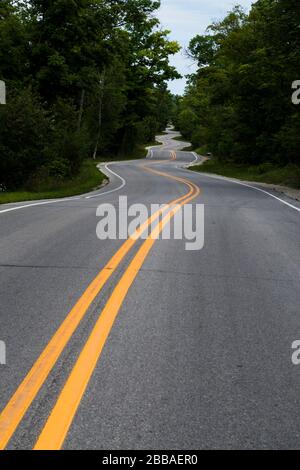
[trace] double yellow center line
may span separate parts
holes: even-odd
[[[197,197],[200,193],[200,189],[190,181],[147,167],[143,167],[149,171],[188,185],[189,191],[186,195],[172,201],[155,213],[127,240],[123,244],[91,283],[69,313],[30,370],[0,415],[0,449],[4,449],[40,390],[64,349],[94,300],[108,280],[145,230],[158,219],[159,222],[137,252],[110,296],[79,356],[35,445],[34,449],[60,449],[63,443],[89,381],[97,363],[104,345],[128,291],[135,279],[149,252],[163,228],[183,205]],[[168,211],[167,215],[160,220],[161,215]],[[169,210],[172,205],[171,213]]]

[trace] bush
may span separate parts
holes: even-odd
[[[151,116],[146,116],[141,123],[141,127],[142,131],[139,137],[139,142],[142,143],[146,143],[151,142],[155,140],[155,136],[159,129],[159,125],[155,117]]]
[[[59,100],[52,109],[51,132],[51,139],[47,144],[46,152],[47,156],[47,166],[51,174],[57,176],[69,176],[78,173],[83,160],[88,154],[89,150],[88,137],[85,128],[79,130],[77,127],[78,112],[73,104],[66,100]]]
[[[191,140],[191,138],[195,130],[199,123],[199,121],[197,115],[190,109],[188,108],[182,111],[181,111],[178,117],[177,125],[179,126],[180,131],[184,138]]]
[[[281,160],[290,162],[291,163],[300,164],[300,113],[295,113],[290,117],[277,135],[275,136],[275,140],[278,146],[279,154],[281,156]]]
[[[0,107],[0,185],[6,189],[14,189],[25,183],[29,177],[41,166],[46,163],[46,157],[44,151],[44,143],[47,137],[50,122],[38,99],[30,89],[26,89],[12,92],[8,96],[7,105]]]
[[[76,109],[70,102],[60,101],[48,112],[43,109],[38,99],[30,89],[16,91],[8,96],[7,105],[0,107],[0,186],[2,190],[12,190],[22,187],[33,189],[40,186],[51,178],[59,180],[75,175],[79,172],[83,159],[88,155],[89,147],[87,133],[84,128],[80,130],[77,129],[77,114]]]

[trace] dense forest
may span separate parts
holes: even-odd
[[[172,97],[166,86],[167,81],[178,77],[176,70],[169,65],[169,57],[180,49],[178,44],[168,40],[168,32],[161,29],[155,14],[161,2],[150,0],[36,0],[20,1],[0,0],[0,79],[6,81],[7,93],[7,104],[0,106],[0,187],[2,191],[13,190],[22,187],[34,187],[36,181],[70,178],[77,173],[86,158],[97,158],[101,155],[125,155],[133,151],[137,144],[152,141],[156,132],[166,126],[172,101]]]
[[[299,164],[300,140],[300,106],[292,102],[292,84],[300,78],[300,15],[299,0],[259,0],[253,6],[249,14],[245,13],[241,7],[235,7],[222,21],[211,24],[205,35],[198,35],[190,42],[188,53],[198,65],[198,71],[190,77],[184,98],[178,98],[178,112],[175,122],[182,135],[203,151],[212,152],[218,161],[227,164],[260,166],[262,170],[271,167],[292,166],[298,173],[300,182]]]
[[[0,79],[7,83],[7,104],[0,106],[0,191],[12,191],[21,188],[43,187],[43,181],[62,181],[77,175],[86,159],[132,155],[137,147],[153,140],[156,133],[164,128],[171,118],[184,137],[203,152],[212,152],[219,162],[241,165],[255,165],[264,170],[273,167],[290,167],[300,177],[300,106],[292,102],[292,84],[300,78],[300,9],[298,0],[258,0],[247,15],[241,7],[235,7],[224,19],[209,26],[206,34],[197,36],[191,40],[187,53],[198,66],[198,71],[190,76],[184,96],[175,99],[167,89],[168,80],[178,78],[178,73],[169,63],[169,57],[179,51],[178,43],[168,40],[168,31],[163,31],[155,14],[160,5],[158,0],[32,0],[22,1],[0,0]]]

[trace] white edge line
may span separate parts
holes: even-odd
[[[90,199],[98,197],[112,193],[121,189],[126,185],[126,180],[119,175],[107,166],[115,163],[108,163],[110,164],[105,164],[104,167],[107,171],[115,176],[119,179],[121,180],[121,185],[111,190],[99,193],[94,195],[84,197],[87,199]],[[100,169],[101,167],[103,165],[100,165]]]
[[[275,199],[293,209],[299,212],[300,212],[300,208],[295,206],[284,200],[267,191],[240,181],[233,180],[229,178],[223,177],[218,175],[216,176],[201,172],[200,174],[214,179],[218,179],[233,183],[250,188],[263,193]]]
[[[198,155],[196,152],[192,152],[192,154],[195,158],[193,162],[192,163],[192,164],[198,161],[199,156]]]
[[[153,148],[155,147],[147,147],[145,148],[149,151],[148,152],[146,156],[146,160],[148,157],[148,159],[152,159],[154,155]]]
[[[194,156],[194,160],[190,162],[184,162],[184,164],[182,165],[176,165],[176,168],[181,169],[187,169],[191,166],[198,161],[199,155],[195,152],[188,152],[190,153]]]
[[[13,206],[15,207],[5,209],[0,211],[0,214],[3,213],[14,211],[22,209],[29,207],[44,205],[52,204],[60,202],[70,201],[73,200],[77,200],[81,198],[79,197],[74,197],[70,198],[62,198],[54,200],[34,203],[18,206]]]
[[[153,150],[157,148],[161,150],[162,150],[165,145],[166,145],[165,142],[156,138],[156,140],[160,145],[149,146],[145,147],[148,151],[146,158],[151,159],[153,158],[154,154]]]
[[[54,199],[56,200],[45,201],[27,204],[24,205],[11,207],[3,210],[0,210],[0,214],[10,212],[27,208],[32,207],[52,204],[62,202],[74,201],[75,200],[82,199],[82,195],[77,197],[65,198]],[[112,170],[108,168],[108,164],[105,165],[106,170],[114,175],[119,178],[122,182],[120,186],[112,190],[104,192],[94,195],[84,197],[87,199],[98,197],[114,192],[121,189],[122,188],[126,185],[126,181],[119,175]]]

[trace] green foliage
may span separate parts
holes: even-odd
[[[87,132],[84,127],[77,128],[78,113],[76,107],[70,101],[64,100],[58,100],[51,110],[51,115],[52,119],[50,128],[49,128],[51,139],[46,148],[47,160],[46,166],[55,177],[55,168],[57,165],[57,175],[66,176],[70,176],[78,172],[82,162],[88,153],[89,148]],[[61,170],[65,167],[65,171]]]
[[[105,176],[97,169],[95,160],[85,159],[78,174],[70,178],[63,179],[56,177],[52,177],[43,175],[43,179],[36,178],[32,180],[31,187],[11,192],[0,192],[0,204],[5,203],[41,199],[66,197],[89,192],[98,187],[103,183]]]
[[[29,0],[25,2],[3,0],[0,5],[0,78],[6,80],[8,92],[8,105],[0,108],[0,184],[2,188],[13,189],[22,186],[37,187],[38,183],[53,178],[64,180],[79,173],[84,158],[94,155],[125,154],[134,150],[144,140],[152,140],[156,131],[164,127],[167,122],[166,116],[173,106],[172,98],[166,88],[166,81],[180,76],[169,63],[169,57],[179,50],[178,43],[168,40],[168,32],[161,29],[155,13],[161,3],[153,0]]]
[[[8,82],[8,84],[12,86],[20,81],[25,82],[28,71],[28,63],[27,58],[29,54],[29,39],[26,27],[22,19],[19,11],[13,6],[13,2],[8,0],[1,0],[0,7],[0,77]]]
[[[299,165],[289,164],[282,167],[280,166],[275,166],[269,162],[263,164],[250,166],[243,164],[238,164],[234,162],[221,162],[220,160],[213,158],[200,165],[194,166],[191,168],[193,171],[218,174],[231,178],[236,178],[241,180],[245,180],[253,182],[264,183],[286,186],[300,189],[300,169]]]
[[[187,109],[183,109],[178,115],[178,118],[177,125],[179,128],[183,137],[186,138],[191,139],[196,126],[199,124],[199,120],[195,112],[190,108],[185,108]]]
[[[295,0],[259,0],[253,6],[248,16],[239,7],[235,7],[223,20],[210,26],[205,36],[196,36],[190,43],[189,54],[198,62],[199,68],[196,74],[191,76],[185,95],[177,104],[178,114],[175,123],[178,129],[197,147],[206,146],[223,162],[235,162],[239,164],[258,165],[268,162],[278,165],[299,164],[300,134],[300,108],[291,103],[291,86],[293,81],[300,78],[300,37],[299,33],[300,15],[299,2]]]
[[[48,116],[42,108],[38,98],[28,89],[11,92],[8,94],[7,105],[0,107],[0,176],[0,184],[2,189],[13,189],[25,183],[31,174],[35,172],[39,166],[45,164],[46,160],[43,143],[47,140],[47,134],[50,124]]]
[[[214,37],[208,35],[202,36],[198,35],[190,41],[189,50],[189,55],[194,59],[196,59],[199,67],[207,66],[213,63],[218,48]]]

